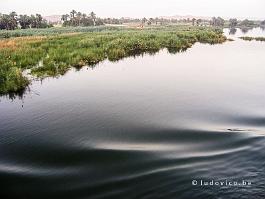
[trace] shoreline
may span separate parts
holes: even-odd
[[[31,70],[30,75],[40,78],[61,76],[72,67],[80,68],[86,65],[92,66],[104,60],[117,61],[123,58],[142,54],[143,53],[154,53],[165,48],[171,53],[175,53],[183,51],[191,47],[196,42],[212,44],[224,43],[227,39],[219,29],[215,29],[198,27],[177,27],[169,27],[138,30],[132,29],[109,31],[78,33],[55,35],[39,36],[19,37],[0,40],[1,51],[0,49],[0,63],[1,67],[0,74],[1,81],[0,90],[0,94],[4,94],[20,92],[26,88],[30,82],[26,77],[22,75],[24,70]]]

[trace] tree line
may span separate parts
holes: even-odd
[[[29,15],[19,15],[15,12],[11,12],[10,14],[1,14],[0,12],[0,29],[13,30],[20,28],[22,29],[33,28],[47,28],[53,26],[47,22],[40,14],[33,15],[27,16]]]
[[[260,22],[261,21],[255,21],[247,19],[241,21],[235,18],[232,18],[227,21],[227,22],[223,19],[220,17],[213,17],[211,21],[210,20],[210,25],[215,26],[221,26],[219,27],[225,26],[226,22],[230,28],[241,27],[247,27],[264,26],[265,24],[265,20]]]
[[[84,13],[78,12],[74,10],[73,10],[68,14],[66,14],[62,15],[61,19],[63,22],[63,26],[96,26],[103,25],[104,23],[102,19],[98,18],[94,12],[92,12],[89,14],[88,15]]]
[[[184,19],[176,19],[152,18],[145,18],[140,19],[134,18],[101,18],[97,17],[94,12],[87,14],[79,12],[72,10],[69,14],[65,14],[61,16],[61,21],[63,22],[63,26],[97,26],[107,24],[115,24],[134,23],[138,23],[142,25],[162,25],[170,23],[188,23],[194,26],[200,26],[204,25],[208,26],[221,27],[227,25],[231,28],[238,27],[238,26],[245,27],[253,27],[259,25],[265,28],[265,20],[260,22],[256,22],[246,19],[240,22],[237,18],[232,18],[227,21],[220,17],[214,17],[210,20],[190,18]],[[11,12],[10,14],[0,14],[0,29],[12,30],[20,28],[22,29],[33,28],[45,28],[52,27],[52,24],[49,24],[40,14],[32,15],[19,15],[15,12]]]

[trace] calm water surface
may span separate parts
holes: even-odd
[[[249,43],[235,38],[244,34],[238,29],[234,35],[229,35],[236,41],[218,45],[196,44],[186,52],[172,55],[165,50],[155,55],[146,55],[135,58],[127,58],[115,63],[106,61],[93,68],[84,68],[79,71],[72,70],[62,77],[55,79],[50,78],[43,81],[34,81],[22,99],[17,98],[12,100],[5,96],[0,98],[0,198],[26,199],[35,198],[68,199],[124,198],[145,199],[226,198],[265,199],[265,91],[265,43],[253,41]],[[200,180],[207,181],[252,182],[247,186],[199,186]],[[245,34],[252,36],[265,34],[261,29],[255,29]],[[197,180],[198,186],[192,186],[192,180]],[[224,30],[227,35],[230,30]]]

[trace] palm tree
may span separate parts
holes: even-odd
[[[74,26],[76,26],[75,13],[76,15],[77,11],[73,10],[70,12],[70,16],[71,20],[70,18],[70,24]]]
[[[6,14],[3,14],[1,17],[1,29],[5,29],[9,30],[10,29],[9,26],[10,16]]]
[[[196,19],[194,17],[192,20],[192,25],[195,26]]]
[[[17,13],[13,11],[13,12],[10,13],[9,16],[14,19],[17,17]]]
[[[158,24],[159,18],[156,17],[155,20],[156,26]]]
[[[213,17],[210,23],[212,26],[224,26],[225,20],[220,17],[215,18],[217,17]]]
[[[70,13],[71,18],[75,18],[75,14],[78,12],[74,10],[73,9]]]
[[[42,16],[40,14],[36,14],[36,18],[37,28],[40,28],[41,26],[42,20]]]
[[[96,14],[92,11],[90,14],[91,19],[92,18],[94,26],[96,25]]]
[[[198,26],[202,23],[202,19],[198,19],[196,22],[197,26]]]
[[[19,22],[21,26],[22,30],[23,29],[29,28],[30,24],[30,17],[26,15],[20,15],[19,18]]]
[[[68,18],[69,20],[70,15],[68,14],[64,14],[66,15],[62,15],[61,19],[63,22],[64,27],[65,26],[69,25]]]
[[[142,22],[144,25],[147,21],[148,20],[144,17],[142,20]]]
[[[62,14],[61,19],[63,22],[67,21],[68,17],[67,15],[63,15]]]
[[[154,19],[153,18],[149,18],[149,20],[150,26],[154,21]]]
[[[9,24],[10,27],[9,28],[13,30],[16,28],[17,28],[17,20],[16,16],[17,18],[17,13],[13,11],[13,12],[10,13],[9,16],[10,17]]]
[[[78,12],[76,16],[77,16],[78,26],[80,26],[81,16],[82,18],[82,13],[80,12]]]
[[[31,29],[32,28],[37,28],[37,21],[35,15],[31,15],[30,18]]]
[[[237,26],[238,22],[239,21],[235,18],[229,20],[229,25],[230,27],[234,27]]]

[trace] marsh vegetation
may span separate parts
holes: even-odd
[[[24,88],[29,84],[29,80],[21,74],[24,70],[30,69],[30,74],[41,78],[45,77],[62,75],[71,67],[79,68],[86,65],[92,66],[106,59],[112,61],[116,61],[125,57],[147,53],[153,53],[165,48],[172,53],[183,51],[190,47],[196,42],[207,43],[212,44],[225,42],[226,38],[222,33],[222,31],[209,28],[181,27],[166,27],[162,28],[138,30],[133,29],[111,30],[107,30],[99,32],[73,33],[55,35],[37,36],[13,38],[0,40],[0,82],[1,80],[0,93],[2,94],[10,92],[17,92]]]
[[[246,36],[244,37],[240,37],[240,39],[247,41],[265,41],[265,37],[252,37]]]

